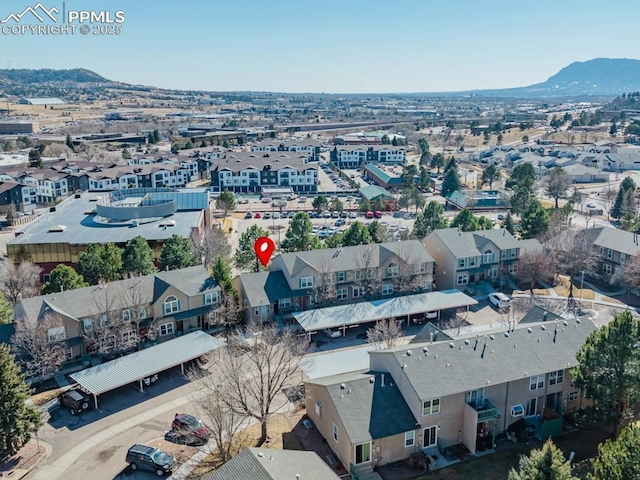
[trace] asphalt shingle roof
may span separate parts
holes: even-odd
[[[244,291],[244,296],[247,300],[250,307],[272,304],[277,300],[294,297],[304,294],[308,294],[308,292],[296,291],[291,290],[282,271],[265,271],[262,272],[243,274],[239,276],[240,282]]]
[[[325,386],[340,419],[345,429],[351,444],[358,444],[399,434],[418,428],[418,423],[391,376],[380,372],[369,372],[365,373],[355,373],[323,378],[309,383]],[[381,384],[384,375],[384,386]]]
[[[314,452],[290,450],[279,450],[259,448],[247,448],[228,462],[213,472],[203,477],[204,480],[295,480],[298,473],[301,480],[338,480],[339,478],[325,462]]]
[[[589,334],[597,329],[590,320],[584,320],[579,323],[573,320],[535,324],[527,324],[527,328],[519,327],[505,336],[504,332],[485,336],[474,336],[449,342],[426,343],[383,350],[373,351],[369,355],[386,355],[395,357],[394,361],[407,366],[400,370],[422,399],[437,398],[529,377],[535,375],[576,366],[576,353],[585,342]],[[411,350],[412,354],[408,355],[406,350]]]
[[[520,242],[505,229],[493,229],[474,232],[463,232],[456,228],[449,228],[436,230],[430,233],[440,239],[444,245],[448,248],[455,258],[464,258],[482,255],[485,247],[489,241],[501,250],[511,249],[521,247]]]
[[[603,247],[615,251],[624,253],[630,256],[637,256],[640,252],[640,235],[618,229],[607,227],[599,227],[597,228],[589,229],[585,231],[584,235],[588,235],[592,239],[593,243],[596,247]]]

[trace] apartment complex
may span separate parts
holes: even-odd
[[[284,151],[308,155],[307,156],[307,162],[316,162],[320,160],[321,147],[320,143],[314,140],[308,139],[301,141],[292,141],[284,142],[272,140],[264,140],[261,142],[251,145],[250,150],[253,152],[275,152]]]
[[[228,152],[215,159],[211,159],[211,185],[212,191],[217,192],[227,190],[237,193],[261,193],[264,187],[290,187],[294,192],[303,193],[317,193],[318,179],[317,166],[307,165],[308,157],[306,153],[287,152],[283,151],[273,152],[268,152]]]
[[[406,147],[386,145],[337,145],[331,151],[329,160],[340,168],[353,169],[360,168],[369,163],[395,164],[399,164],[403,165],[406,161]]]
[[[597,227],[584,230],[581,234],[586,244],[591,245],[594,251],[597,261],[594,271],[594,276],[602,279],[606,281],[610,281],[614,280],[616,276],[621,274],[626,266],[640,254],[640,235],[630,232],[608,227]]]

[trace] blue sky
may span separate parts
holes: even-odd
[[[0,68],[6,68],[8,60],[14,68],[88,68],[112,80],[170,88],[212,90],[253,90],[299,92],[420,92],[513,87],[541,82],[571,62],[601,57],[638,58],[640,1],[615,2],[562,0],[526,2],[515,0],[399,0],[384,2],[376,0],[236,0],[230,1],[66,0],[66,10],[124,10],[126,17],[121,36],[41,36],[0,34]],[[0,20],[38,1],[5,0],[0,5]],[[62,9],[62,0],[41,0],[44,7]]]

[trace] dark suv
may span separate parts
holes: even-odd
[[[85,411],[89,409],[91,404],[90,396],[80,390],[74,389],[61,393],[58,397],[60,405],[69,408],[72,415],[76,415],[77,413]]]
[[[129,449],[126,456],[126,462],[130,464],[131,469],[135,471],[139,469],[155,472],[157,476],[162,476],[171,471],[176,462],[175,458],[158,449],[148,446],[137,444]]]

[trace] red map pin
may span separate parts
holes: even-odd
[[[254,250],[258,258],[263,265],[266,267],[275,249],[275,244],[270,238],[266,237],[260,237],[255,240],[254,246]]]

